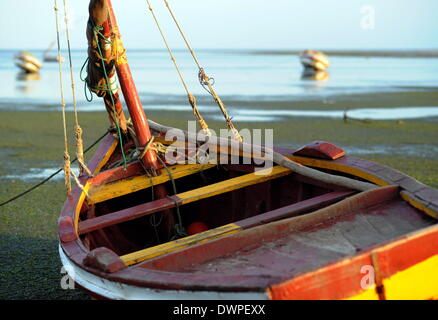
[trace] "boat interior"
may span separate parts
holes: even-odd
[[[121,154],[116,149],[98,174],[89,180],[88,197],[83,203],[79,212],[78,233],[85,247],[89,250],[104,247],[114,251],[128,266],[142,262],[141,267],[164,270],[177,270],[184,269],[188,272],[198,263],[208,270],[208,264],[201,263],[220,257],[221,263],[215,263],[216,268],[234,266],[237,272],[246,264],[245,255],[235,253],[243,248],[250,248],[265,237],[276,238],[281,252],[273,254],[271,248],[258,247],[256,254],[273,255],[271,263],[281,265],[284,259],[281,255],[301,255],[301,268],[308,268],[310,262],[319,265],[359,251],[430,225],[436,221],[408,204],[400,196],[397,187],[380,188],[370,193],[345,189],[303,176],[278,165],[260,172],[255,164],[186,164],[165,166],[159,176],[146,175],[138,160],[128,164],[125,169],[123,165],[113,166],[120,162]],[[162,262],[172,259],[172,253],[194,250],[202,243],[207,248],[215,243],[218,250],[204,251],[197,261],[192,254],[189,260],[173,260],[171,264]],[[276,230],[275,225],[287,222],[287,234]],[[204,228],[188,234],[191,225],[200,223]],[[239,241],[222,245],[234,237],[223,236],[237,234]],[[350,174],[336,171],[337,175],[360,179]],[[227,253],[232,255],[231,262],[225,263]],[[320,258],[304,257],[312,252]],[[334,174],[335,170],[319,169]],[[304,245],[313,249],[300,250]],[[300,218],[309,217],[303,224]],[[163,192],[165,197],[156,196]],[[239,163],[244,163],[242,156]],[[128,145],[126,151],[133,147]]]

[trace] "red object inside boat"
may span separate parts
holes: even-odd
[[[189,225],[187,231],[188,235],[192,235],[209,230],[208,226],[205,223],[201,222],[194,222]]]

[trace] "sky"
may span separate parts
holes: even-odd
[[[324,49],[438,49],[438,21],[436,14],[438,7],[438,0],[260,0],[168,0],[194,48],[203,49],[280,49],[299,50],[309,48]],[[0,0],[0,49],[46,49],[56,38],[54,0]],[[146,4],[146,0],[112,0],[125,46],[132,49],[162,49],[163,44]],[[66,0],[69,10],[71,41],[73,49],[86,49],[85,29],[88,16],[88,0]],[[153,6],[171,46],[176,49],[184,46],[162,0],[151,0]],[[63,14],[62,0],[57,0]]]

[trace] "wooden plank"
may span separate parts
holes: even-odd
[[[313,210],[319,209],[332,204],[347,197],[356,193],[356,191],[350,190],[341,190],[322,195],[283,207],[252,217],[236,222],[236,224],[240,226],[244,229],[250,228],[275,221],[288,217],[295,216],[308,211]]]
[[[109,183],[135,176],[142,174],[144,170],[140,162],[137,161],[132,163],[127,164],[126,169],[122,166],[111,169],[105,170],[89,180],[92,185],[100,185]]]
[[[169,253],[191,246],[205,242],[214,239],[228,235],[239,231],[242,229],[238,225],[232,224],[228,224],[220,227],[187,237],[173,241],[149,248],[142,250],[126,255],[119,257],[124,261],[126,265],[130,265],[149,259]]]
[[[176,201],[173,197],[168,197],[143,204],[94,218],[85,220],[80,222],[78,226],[78,233],[83,234],[100,229],[123,222],[129,221],[143,216],[152,214],[161,211],[172,208],[176,206]]]
[[[423,201],[422,201],[415,196],[415,195],[410,192],[406,191],[403,191],[399,193],[401,197],[412,206],[424,212],[430,216],[436,219],[438,219],[438,212],[437,210],[433,210],[432,208],[428,206],[428,204]]]
[[[93,204],[101,202],[135,192],[154,186],[164,183],[170,180],[171,178],[167,173],[167,171],[163,169],[161,175],[150,178],[145,175],[136,176],[113,182],[102,185],[98,184],[97,178],[95,185],[92,179],[89,193],[90,198],[89,198],[88,203]],[[173,179],[177,179],[200,172],[201,171],[214,167],[216,165],[208,164],[203,165],[199,164],[189,164],[187,165],[178,165],[173,167],[169,167],[170,172]]]
[[[245,175],[182,193],[167,198],[154,201],[144,204],[122,210],[91,219],[86,220],[79,223],[78,230],[79,234],[83,234],[119,223],[135,219],[147,215],[175,207],[177,205],[187,204],[196,201],[212,196],[221,194],[262,182],[284,176],[291,173],[290,169],[277,166],[269,169],[261,170],[258,172]]]
[[[88,162],[88,167],[93,174],[94,175],[98,174],[102,168],[107,162],[115,150],[118,145],[118,141],[114,135],[108,134],[100,145],[98,150],[93,158]]]
[[[222,256],[241,249],[248,244],[246,241],[238,241],[223,239],[218,242],[205,244],[201,247],[197,246],[186,247],[163,256],[151,257],[149,261],[145,262],[140,266],[143,268],[148,268],[164,270],[175,270],[183,268],[189,264],[197,264],[214,258],[218,256]],[[309,199],[271,211],[246,219],[239,221],[233,223],[244,230],[275,221],[284,218],[293,216],[309,210],[315,210],[335,202],[355,193],[355,191],[345,190],[330,193]]]
[[[170,265],[181,267],[184,263],[184,257],[190,257],[190,262],[197,262],[215,258],[219,255],[225,255],[233,251],[239,250],[246,246],[253,245],[261,241],[268,242],[272,239],[276,239],[301,229],[327,221],[329,219],[337,217],[360,210],[391,199],[397,196],[397,188],[392,186],[362,192],[344,200],[313,212],[302,216],[293,217],[257,227],[247,231],[246,236],[232,235],[233,239],[229,238],[194,247],[189,248],[177,253],[163,257],[163,261],[168,261],[166,269]],[[245,223],[243,221],[234,223],[244,229],[250,228],[255,222],[250,220]],[[154,266],[161,265],[162,267],[161,259],[151,262]]]
[[[305,166],[318,168],[321,169],[327,169],[345,173],[361,178],[365,180],[376,184],[382,186],[390,185],[390,183],[380,178],[375,174],[373,174],[349,164],[348,161],[349,158],[342,158],[334,161],[330,160],[331,161],[326,160],[296,156],[286,156],[290,159]]]
[[[291,174],[292,172],[290,169],[278,166],[276,166],[271,168],[265,169],[252,173],[207,186],[178,194],[182,204],[186,204],[206,198],[221,194],[252,185],[274,179]]]

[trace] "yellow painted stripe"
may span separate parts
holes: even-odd
[[[116,139],[115,139],[110,147],[104,157],[98,165],[94,171],[93,174],[94,175],[98,174],[102,168],[108,161],[111,156],[115,150],[118,144],[118,140]]]
[[[279,166],[276,166],[271,168],[265,169],[238,177],[230,179],[217,183],[193,190],[178,194],[177,196],[182,200],[180,204],[186,204],[206,198],[221,194],[252,185],[277,178],[288,175],[292,172],[290,169]]]
[[[289,158],[301,164],[306,166],[310,166],[320,168],[333,170],[353,175],[364,179],[368,181],[376,184],[380,186],[385,186],[390,184],[388,182],[373,175],[360,169],[351,167],[331,161],[328,161],[310,158],[291,156],[287,158]],[[438,213],[432,210],[421,203],[412,198],[405,193],[401,191],[400,196],[411,205],[416,208],[422,211],[433,218],[438,219]]]
[[[385,288],[385,295],[388,300],[437,299],[438,297],[438,254],[437,254],[409,268],[399,272],[386,279],[383,279],[383,285]]]
[[[86,192],[88,193],[89,188],[91,183],[87,182],[84,187],[84,191],[82,191],[80,196],[77,202],[75,214],[74,225],[76,232],[78,231],[78,227],[80,212],[84,201],[86,197]]]
[[[151,187],[152,185],[156,185],[164,183],[170,180],[172,178],[167,174],[167,170],[163,169],[161,175],[150,178],[145,175],[138,176],[125,179],[102,185],[91,186],[89,194],[90,196],[89,203],[97,203],[138,191]],[[214,164],[207,164],[203,165],[199,164],[191,164],[187,165],[178,165],[173,167],[169,167],[169,170],[173,179],[178,179],[214,167]]]
[[[91,185],[88,181],[87,182],[84,187],[84,191],[82,191],[80,196],[76,205],[76,208],[74,222],[74,227],[77,233],[78,229],[79,217],[82,206],[84,201],[86,197],[86,193],[89,194],[90,189]],[[96,168],[93,173],[93,175],[95,175],[100,172],[100,171],[103,167],[108,161],[116,148],[119,142],[115,139],[105,155],[100,162]]]
[[[359,177],[368,181],[376,184],[380,186],[385,186],[390,184],[388,182],[360,169],[337,163],[333,161],[328,161],[311,158],[300,157],[296,156],[290,156],[286,158],[288,158],[303,165],[313,167],[332,170],[349,174]]]
[[[239,226],[234,224],[229,224],[220,227],[197,234],[166,243],[153,247],[139,251],[126,255],[120,257],[126,265],[130,265],[138,263],[145,260],[149,259],[172,252],[183,249],[187,247],[191,246],[221,237],[235,233],[243,229]]]
[[[283,167],[277,166],[267,169],[261,170],[257,172],[245,175],[183,193],[176,195],[182,200],[181,204],[187,204],[205,198],[224,193],[251,185],[290,174],[292,170]],[[234,224],[229,224],[224,226],[210,230],[191,236],[143,250],[132,253],[121,257],[126,265],[130,265],[165,254],[185,248],[203,242],[237,232],[243,229],[239,226]]]
[[[376,286],[374,285],[369,288],[360,292],[359,294],[353,296],[346,299],[344,300],[379,300],[379,296],[376,291]]]
[[[436,219],[438,219],[438,213],[432,210],[423,204],[421,202],[417,201],[406,193],[402,191],[401,193],[400,191],[400,196],[411,205],[416,208],[424,212],[430,216]]]

